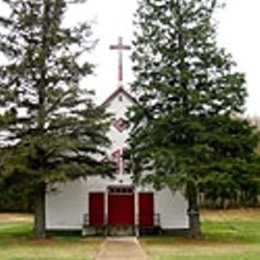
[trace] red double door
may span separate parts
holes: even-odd
[[[134,188],[131,186],[116,186],[114,187],[109,187],[108,192],[107,203],[108,215],[107,224],[112,225],[135,225],[135,205]],[[89,224],[92,226],[96,226],[105,224],[104,220],[105,204],[105,193],[89,193]],[[154,204],[153,193],[139,193],[138,195],[139,225],[153,225]]]
[[[134,193],[134,188],[131,186],[116,186],[114,187],[109,187],[108,190],[108,224],[111,225],[133,225],[135,224],[135,220]]]

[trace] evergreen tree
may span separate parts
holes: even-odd
[[[235,64],[231,56],[222,48],[218,48],[216,41],[216,27],[214,19],[214,13],[221,5],[215,0],[140,0],[135,21],[135,35],[133,55],[134,69],[136,79],[132,86],[132,90],[139,104],[134,106],[129,113],[133,126],[130,139],[130,151],[133,163],[134,176],[136,181],[152,182],[157,188],[165,184],[174,187],[181,185],[185,187],[189,206],[188,210],[190,233],[190,237],[198,237],[200,232],[198,193],[202,184],[210,180],[220,180],[230,184],[236,181],[238,173],[249,174],[249,169],[254,163],[254,148],[258,139],[253,132],[253,128],[247,121],[235,116],[243,112],[246,95],[245,79],[243,74],[234,71]],[[141,175],[144,170],[147,174]]]
[[[82,78],[92,73],[93,67],[89,62],[85,62],[83,55],[91,49],[94,43],[91,39],[92,34],[90,25],[84,22],[71,28],[64,25],[64,17],[69,4],[64,0],[4,0],[10,12],[8,17],[0,17],[1,30],[0,45],[0,50],[4,57],[0,72],[1,129],[1,175],[4,180],[18,180],[19,186],[33,194],[35,217],[34,233],[36,237],[45,237],[45,197],[46,187],[52,183],[65,181],[96,174],[102,174],[107,175],[111,173],[111,166],[99,160],[104,153],[104,148],[110,144],[105,134],[109,124],[107,115],[103,108],[94,106],[92,91],[81,89],[78,84]]]

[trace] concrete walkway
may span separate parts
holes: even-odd
[[[149,258],[139,243],[138,239],[135,237],[107,237],[103,243],[100,250],[95,259],[96,260],[149,260]]]

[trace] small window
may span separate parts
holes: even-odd
[[[109,187],[108,190],[109,194],[116,195],[124,194],[125,195],[133,194],[134,190],[134,188],[132,187]]]
[[[121,103],[123,100],[123,96],[121,94],[118,96],[118,99]]]

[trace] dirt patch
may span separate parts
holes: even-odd
[[[152,253],[167,255],[167,254],[172,255],[195,255],[193,254],[200,255],[210,255],[232,253],[256,252],[260,252],[258,245],[243,245],[239,244],[225,245],[226,244],[217,245],[211,244],[213,245],[181,245],[175,246],[155,245],[145,246],[145,249],[149,252],[154,252]]]
[[[1,213],[0,216],[0,222],[11,222],[28,221],[33,221],[33,216],[29,214],[23,214],[7,213]]]
[[[204,222],[206,220],[208,221],[221,222],[240,221],[260,221],[260,208],[254,208],[256,209],[251,208],[247,209],[239,209],[219,210],[202,210],[201,213],[201,218]]]
[[[32,238],[28,238],[28,242],[29,240],[32,244],[37,245],[48,245],[57,244],[57,241],[54,240],[50,238],[38,238],[30,237]]]

